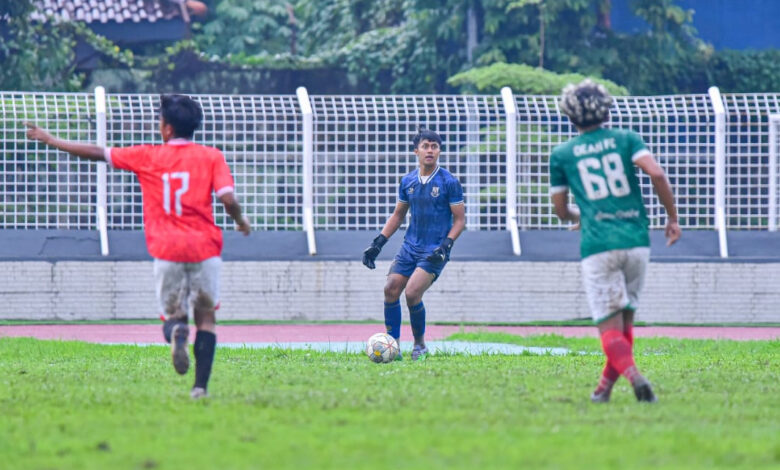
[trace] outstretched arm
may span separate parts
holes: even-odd
[[[81,158],[96,161],[105,161],[104,153],[106,149],[96,145],[70,141],[59,139],[53,136],[45,130],[40,128],[29,122],[24,122],[27,127],[27,137],[32,140],[37,140],[47,145],[71,154]]]
[[[638,166],[649,176],[659,198],[667,213],[667,222],[665,230],[665,235],[667,239],[667,246],[671,245],[677,241],[681,235],[681,230],[678,223],[678,216],[671,187],[667,179],[664,171],[651,155],[646,155],[637,159],[634,163]]]
[[[219,200],[221,201],[230,217],[236,222],[238,230],[245,235],[248,235],[251,231],[251,227],[246,219],[243,217],[241,207],[235,197],[233,192],[228,192],[219,196]]]

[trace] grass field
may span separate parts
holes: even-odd
[[[161,347],[111,346],[82,343],[0,338],[0,469],[97,469],[390,468],[632,468],[780,468],[780,341],[747,342],[657,339],[639,339],[636,350],[638,365],[654,383],[659,404],[637,404],[625,380],[617,384],[611,404],[595,405],[587,401],[602,366],[601,354],[573,354],[566,356],[431,356],[425,361],[375,365],[361,355],[274,350],[218,349],[209,399],[193,402],[187,396],[194,376],[180,377],[172,371],[167,350]],[[600,351],[597,339],[542,336],[524,338],[498,333],[460,333],[451,339],[515,343],[530,346],[560,346],[587,353]]]

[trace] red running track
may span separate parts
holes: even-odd
[[[376,332],[384,331],[384,325],[379,324],[285,324],[263,325],[221,325],[216,328],[220,343],[285,342],[330,342],[363,341]],[[53,325],[18,325],[0,326],[0,337],[31,337],[42,339],[77,340],[98,343],[164,343],[160,325],[150,324],[57,324]],[[648,326],[635,328],[635,337],[662,337],[702,339],[758,340],[780,340],[780,327],[744,327]],[[568,337],[596,337],[597,329],[590,326],[471,326],[427,325],[426,330],[426,339],[439,340],[459,331],[473,332],[478,331],[504,332],[523,336],[545,334],[556,334]],[[402,339],[411,340],[412,336],[409,325],[402,325]]]

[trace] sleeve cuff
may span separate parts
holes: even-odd
[[[633,163],[634,162],[640,158],[651,155],[650,151],[647,149],[641,149],[632,155],[631,159]]]
[[[105,147],[104,150],[104,158],[106,162],[107,162],[109,166],[114,167],[111,158],[111,148],[109,147]]]
[[[455,202],[450,202],[450,206],[461,205],[465,204],[464,203],[464,201],[462,200]]]
[[[549,189],[551,194],[555,194],[564,192],[568,190],[568,186],[566,185],[561,185],[557,186],[553,186]]]
[[[219,197],[225,194],[234,192],[234,188],[231,186],[226,186],[216,191],[216,196]]]

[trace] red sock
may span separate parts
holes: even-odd
[[[605,365],[602,373],[602,377],[614,383],[620,376],[620,374],[612,365],[608,360]]]
[[[607,330],[601,336],[602,346],[607,357],[608,362],[619,374],[623,375],[633,383],[638,375],[633,358],[631,345],[624,335],[622,331],[614,330]]]
[[[633,326],[632,324],[626,324],[625,326],[624,324],[624,328],[623,335],[632,347],[634,343]]]
[[[611,388],[620,376],[616,369],[607,361],[604,367],[600,380],[594,393],[599,394],[603,393]]]

